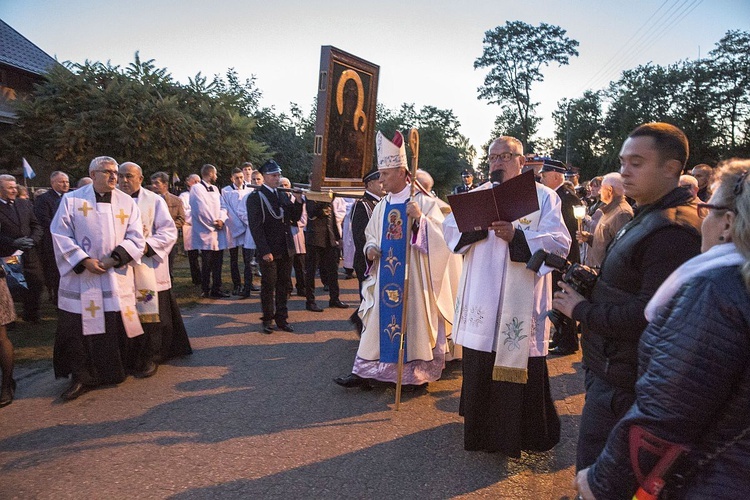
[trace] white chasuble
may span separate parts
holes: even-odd
[[[92,184],[64,194],[51,225],[51,231],[56,260],[61,276],[58,297],[58,308],[82,316],[84,335],[100,334],[105,332],[104,312],[120,312],[128,336],[133,337],[143,333],[136,311],[135,291],[132,264],[139,264],[145,247],[140,211],[131,197],[116,189],[111,194],[111,203],[97,203]],[[121,247],[134,259],[130,264],[116,268],[111,268],[101,275],[92,273],[85,269],[78,275],[74,270],[86,257],[101,260],[109,256],[117,246]]]
[[[545,316],[551,305],[552,284],[549,267],[543,265],[538,274],[524,268],[526,263],[511,263],[508,243],[491,233],[484,240],[456,249],[461,236],[452,214],[447,217],[443,226],[446,240],[450,249],[465,255],[455,308],[454,334],[456,343],[475,350],[493,352],[503,349],[511,355],[506,367],[525,370],[525,360],[530,356],[543,356],[547,353],[549,334],[549,322]],[[540,210],[513,223],[515,227],[522,230],[532,255],[539,249],[558,255],[566,255],[572,241],[562,219],[560,198],[551,190],[537,183],[537,194]],[[509,381],[522,381],[522,374],[516,379],[510,374]],[[490,182],[477,189],[492,188]]]
[[[189,199],[191,211],[192,227],[192,247],[196,250],[222,250],[227,248],[226,233],[224,229],[217,229],[215,225],[216,219],[226,223],[227,215],[226,209],[222,205],[220,192],[218,186],[207,185],[202,181],[193,185],[190,190]]]
[[[445,329],[446,335],[450,334],[453,317],[454,299],[460,273],[461,259],[450,252],[443,237],[442,230],[443,213],[435,199],[417,193],[414,199],[419,205],[423,215],[418,222],[419,229],[410,253],[408,295],[406,317],[406,356],[408,360],[432,360],[439,326]],[[363,299],[359,311],[364,327],[357,356],[365,360],[378,360],[380,356],[380,307],[378,265],[372,265],[369,276],[363,284]],[[390,194],[374,207],[372,216],[365,231],[366,239],[364,251],[373,246],[379,248],[387,202],[402,203],[410,196],[408,186],[400,193]]]

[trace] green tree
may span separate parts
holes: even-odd
[[[492,103],[511,107],[517,113],[522,132],[518,138],[526,145],[533,134],[534,109],[539,104],[531,100],[531,88],[534,83],[544,81],[542,67],[554,62],[561,66],[568,64],[571,56],[579,56],[576,48],[580,43],[565,36],[567,31],[557,26],[541,23],[536,27],[520,21],[507,21],[506,24],[485,32],[483,53],[474,63],[474,68],[489,68],[482,87],[478,88],[479,98],[487,100]]]
[[[85,175],[89,161],[97,155],[109,155],[120,161],[135,161],[148,173],[158,170],[175,171],[183,178],[188,174],[195,172],[205,163],[215,163],[221,176],[227,176],[232,168],[247,160],[258,161],[267,157],[266,146],[253,138],[256,125],[254,117],[249,116],[260,95],[251,79],[241,83],[232,69],[228,71],[226,81],[217,75],[209,84],[200,74],[186,86],[175,82],[165,69],[156,68],[153,60],[142,60],[137,52],[134,61],[125,68],[97,62],[69,63],[50,72],[45,83],[37,86],[31,98],[17,104],[18,123],[3,143],[12,161],[20,161],[21,156],[38,158],[49,170],[62,168],[75,177]]]
[[[577,99],[563,99],[557,103],[557,108],[552,114],[555,125],[555,129],[552,154],[555,158],[564,159],[568,164],[579,168],[582,178],[590,178],[600,173],[612,170],[606,166],[602,165],[600,160],[603,150],[603,140],[601,135],[602,109],[602,100],[600,92],[586,91],[582,97]]]
[[[750,115],[750,33],[737,30],[729,30],[717,44],[715,49],[709,53],[716,77],[715,82],[715,88],[721,104],[719,120],[722,136],[722,144],[727,150],[728,155],[745,155],[750,154],[750,136],[746,133],[742,133],[742,128],[748,126],[748,115]]]
[[[420,136],[419,157],[419,167],[429,172],[435,180],[434,190],[440,196],[446,196],[460,180],[460,174],[462,170],[471,168],[476,152],[467,139],[459,132],[460,123],[452,110],[446,110],[431,106],[424,106],[418,111],[414,104],[404,104],[397,110],[390,110],[378,104],[376,123],[376,128],[381,131],[390,139],[395,131],[400,130],[403,134],[411,128],[417,128]],[[407,154],[411,154],[407,137]]]

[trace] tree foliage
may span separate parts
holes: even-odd
[[[398,110],[390,110],[378,104],[376,120],[376,128],[390,139],[397,129],[403,133],[412,128],[418,128],[420,138],[419,153],[419,166],[431,174],[435,181],[434,189],[438,196],[444,196],[451,192],[454,185],[460,183],[460,173],[465,169],[471,169],[477,151],[459,131],[460,123],[452,110],[439,109],[433,106],[424,106],[418,111],[414,104],[404,103]],[[407,143],[407,151],[411,158],[411,152]]]
[[[538,103],[531,101],[531,88],[534,83],[544,81],[542,67],[550,64],[567,65],[571,56],[578,56],[576,48],[580,43],[566,37],[566,31],[560,27],[543,23],[536,27],[520,21],[507,21],[506,24],[485,32],[483,53],[474,63],[475,68],[489,68],[482,87],[478,88],[479,98],[497,104],[513,109],[517,113],[522,133],[517,137],[526,145],[533,134],[534,110]]]
[[[244,161],[261,161],[267,157],[266,146],[254,139],[256,120],[254,115],[260,95],[253,78],[242,82],[231,68],[224,79],[217,74],[210,82],[199,74],[187,86],[177,83],[166,70],[155,67],[153,60],[143,61],[137,52],[134,61],[124,68],[98,62],[70,63],[52,70],[43,84],[37,86],[31,98],[19,103],[17,108],[18,122],[3,144],[13,154],[3,155],[12,159],[23,156],[38,158],[52,169],[64,169],[74,177],[85,175],[90,160],[97,155],[109,155],[120,161],[135,161],[148,173],[161,170],[177,172],[181,177],[197,171],[203,163],[216,164],[220,174],[228,176],[229,172]]]
[[[690,143],[690,165],[701,163],[715,164],[722,159],[737,156],[747,157],[750,153],[750,66],[750,33],[737,31],[728,31],[706,58],[695,61],[682,61],[664,66],[649,63],[624,71],[618,80],[610,83],[607,89],[599,92],[588,91],[580,98],[559,101],[553,116],[555,121],[554,154],[559,158],[565,157],[565,145],[569,147],[569,160],[572,165],[580,168],[585,178],[617,169],[619,150],[629,132],[642,123],[660,121],[671,123],[681,128],[686,134]]]

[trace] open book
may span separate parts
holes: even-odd
[[[534,172],[530,170],[522,174],[491,188],[480,188],[464,193],[453,195],[447,197],[460,232],[468,232],[482,230],[486,230],[493,222],[502,221],[512,222],[527,215],[539,210],[535,181]]]

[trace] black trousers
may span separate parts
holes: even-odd
[[[47,288],[51,301],[57,306],[57,299],[60,277],[59,270],[57,266],[54,253],[50,247],[50,251],[41,253],[45,284]]]
[[[636,396],[634,391],[614,386],[586,368],[585,373],[585,385],[586,393],[584,406],[582,412],[576,454],[576,470],[579,471],[592,465],[604,449],[610,432],[635,402]]]
[[[23,303],[23,318],[27,321],[35,321],[39,319],[39,312],[41,299],[41,295],[45,285],[45,280],[40,260],[35,260],[33,263],[28,265],[24,262],[24,268],[23,272],[28,288],[22,291],[21,295],[21,299]]]
[[[274,257],[274,261],[268,262],[262,259],[259,262],[261,273],[261,290],[260,295],[263,314],[262,321],[268,321],[274,320],[278,323],[286,323],[288,316],[287,299],[288,285],[292,268],[292,258],[285,254],[279,257]]]
[[[244,290],[247,291],[249,290],[253,282],[253,266],[252,262],[255,257],[256,249],[252,248],[244,248],[243,246],[242,250],[244,270]]]
[[[199,258],[200,250],[188,250],[187,253],[191,275],[192,283],[197,285],[201,283],[201,270],[199,262]]]
[[[200,250],[201,260],[201,288],[203,293],[207,293],[212,292],[216,293],[221,292],[222,281],[221,280],[221,273],[223,261],[223,250]]]
[[[241,248],[240,246],[229,249],[230,259],[230,271],[233,287],[234,288],[240,287],[242,284],[242,278],[240,274],[239,267],[239,252]],[[244,254],[243,256],[243,262],[244,260]]]
[[[575,320],[562,316],[564,320],[560,326],[552,334],[552,340],[559,349],[567,351],[577,351],[579,346]],[[558,281],[562,280],[562,274],[557,271],[552,271],[553,293],[561,289],[557,284]]]
[[[168,264],[169,268],[170,280],[174,281],[173,272],[174,266],[174,262],[178,252],[178,248],[177,245],[174,245],[168,256]]]
[[[293,260],[293,265],[295,277],[295,285],[297,292],[302,293],[306,293],[306,274],[307,276],[306,267],[306,256],[305,252],[300,254],[295,254]],[[290,283],[290,291],[291,289],[291,281]]]
[[[315,271],[320,265],[321,273],[321,281],[329,287],[329,293],[330,301],[334,301],[339,300],[338,265],[338,247],[320,247],[312,245],[308,245],[306,249],[306,291],[307,303],[315,302]]]

